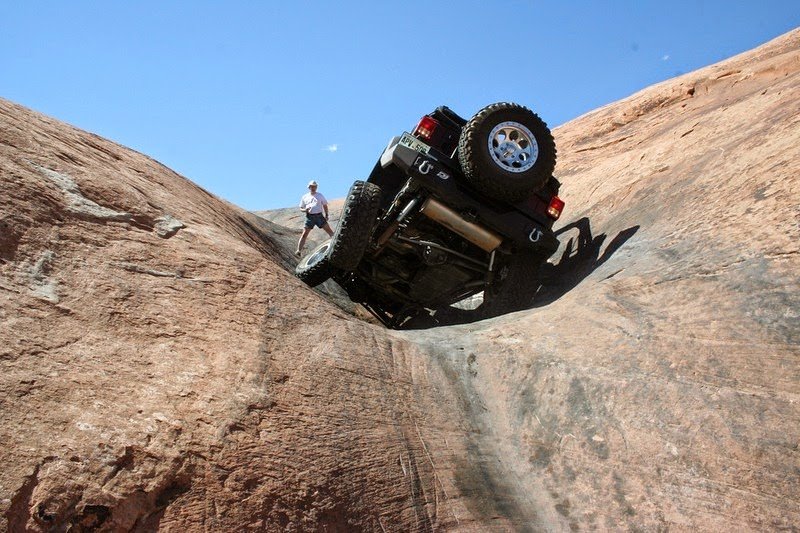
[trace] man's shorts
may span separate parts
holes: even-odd
[[[322,228],[327,222],[327,221],[322,213],[317,214],[306,214],[305,229],[311,229],[316,226]]]

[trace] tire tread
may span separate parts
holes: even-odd
[[[336,230],[332,238],[331,247],[328,253],[328,259],[333,267],[347,271],[355,269],[363,256],[370,239],[372,230],[379,211],[381,195],[380,187],[372,183],[357,180],[350,189]]]
[[[463,128],[458,145],[458,158],[464,174],[473,186],[481,192],[493,198],[514,203],[520,201],[546,184],[554,170],[557,152],[554,139],[546,124],[539,116],[526,107],[513,103],[501,102],[486,106],[472,117]],[[522,175],[504,179],[505,171],[497,167],[492,173],[489,161],[483,161],[487,156],[480,151],[486,140],[480,138],[484,124],[494,114],[508,112],[525,114],[532,122],[526,125],[531,129],[539,146],[539,154],[538,159],[531,170],[522,173],[526,179],[522,179]],[[496,166],[492,161],[491,165]]]

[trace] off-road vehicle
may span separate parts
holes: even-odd
[[[520,309],[529,304],[538,285],[537,276],[540,265],[557,250],[558,242],[551,229],[565,205],[557,196],[560,183],[552,176],[557,154],[552,134],[545,123],[528,108],[510,103],[495,103],[484,108],[467,121],[444,105],[422,118],[412,132],[392,138],[366,181],[356,181],[348,193],[334,236],[301,259],[296,269],[297,276],[312,287],[331,278],[341,285],[353,301],[362,304],[387,326],[396,329],[421,318],[446,315],[468,298],[483,293],[482,303],[471,311],[476,317],[488,317]]]

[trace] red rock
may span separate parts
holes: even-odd
[[[800,350],[798,346],[800,206],[800,31],[795,31],[751,52],[645,90],[556,129],[566,213],[558,252],[534,309],[480,323],[415,332],[392,332],[354,318],[304,286],[287,271],[295,236],[215,198],[150,158],[0,99],[0,449],[0,529],[18,530],[370,530],[375,531],[593,529],[790,529],[800,524]]]

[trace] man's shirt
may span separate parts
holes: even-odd
[[[325,211],[323,207],[327,205],[327,201],[321,193],[317,192],[313,194],[309,192],[302,197],[299,207],[311,214],[321,214]]]

